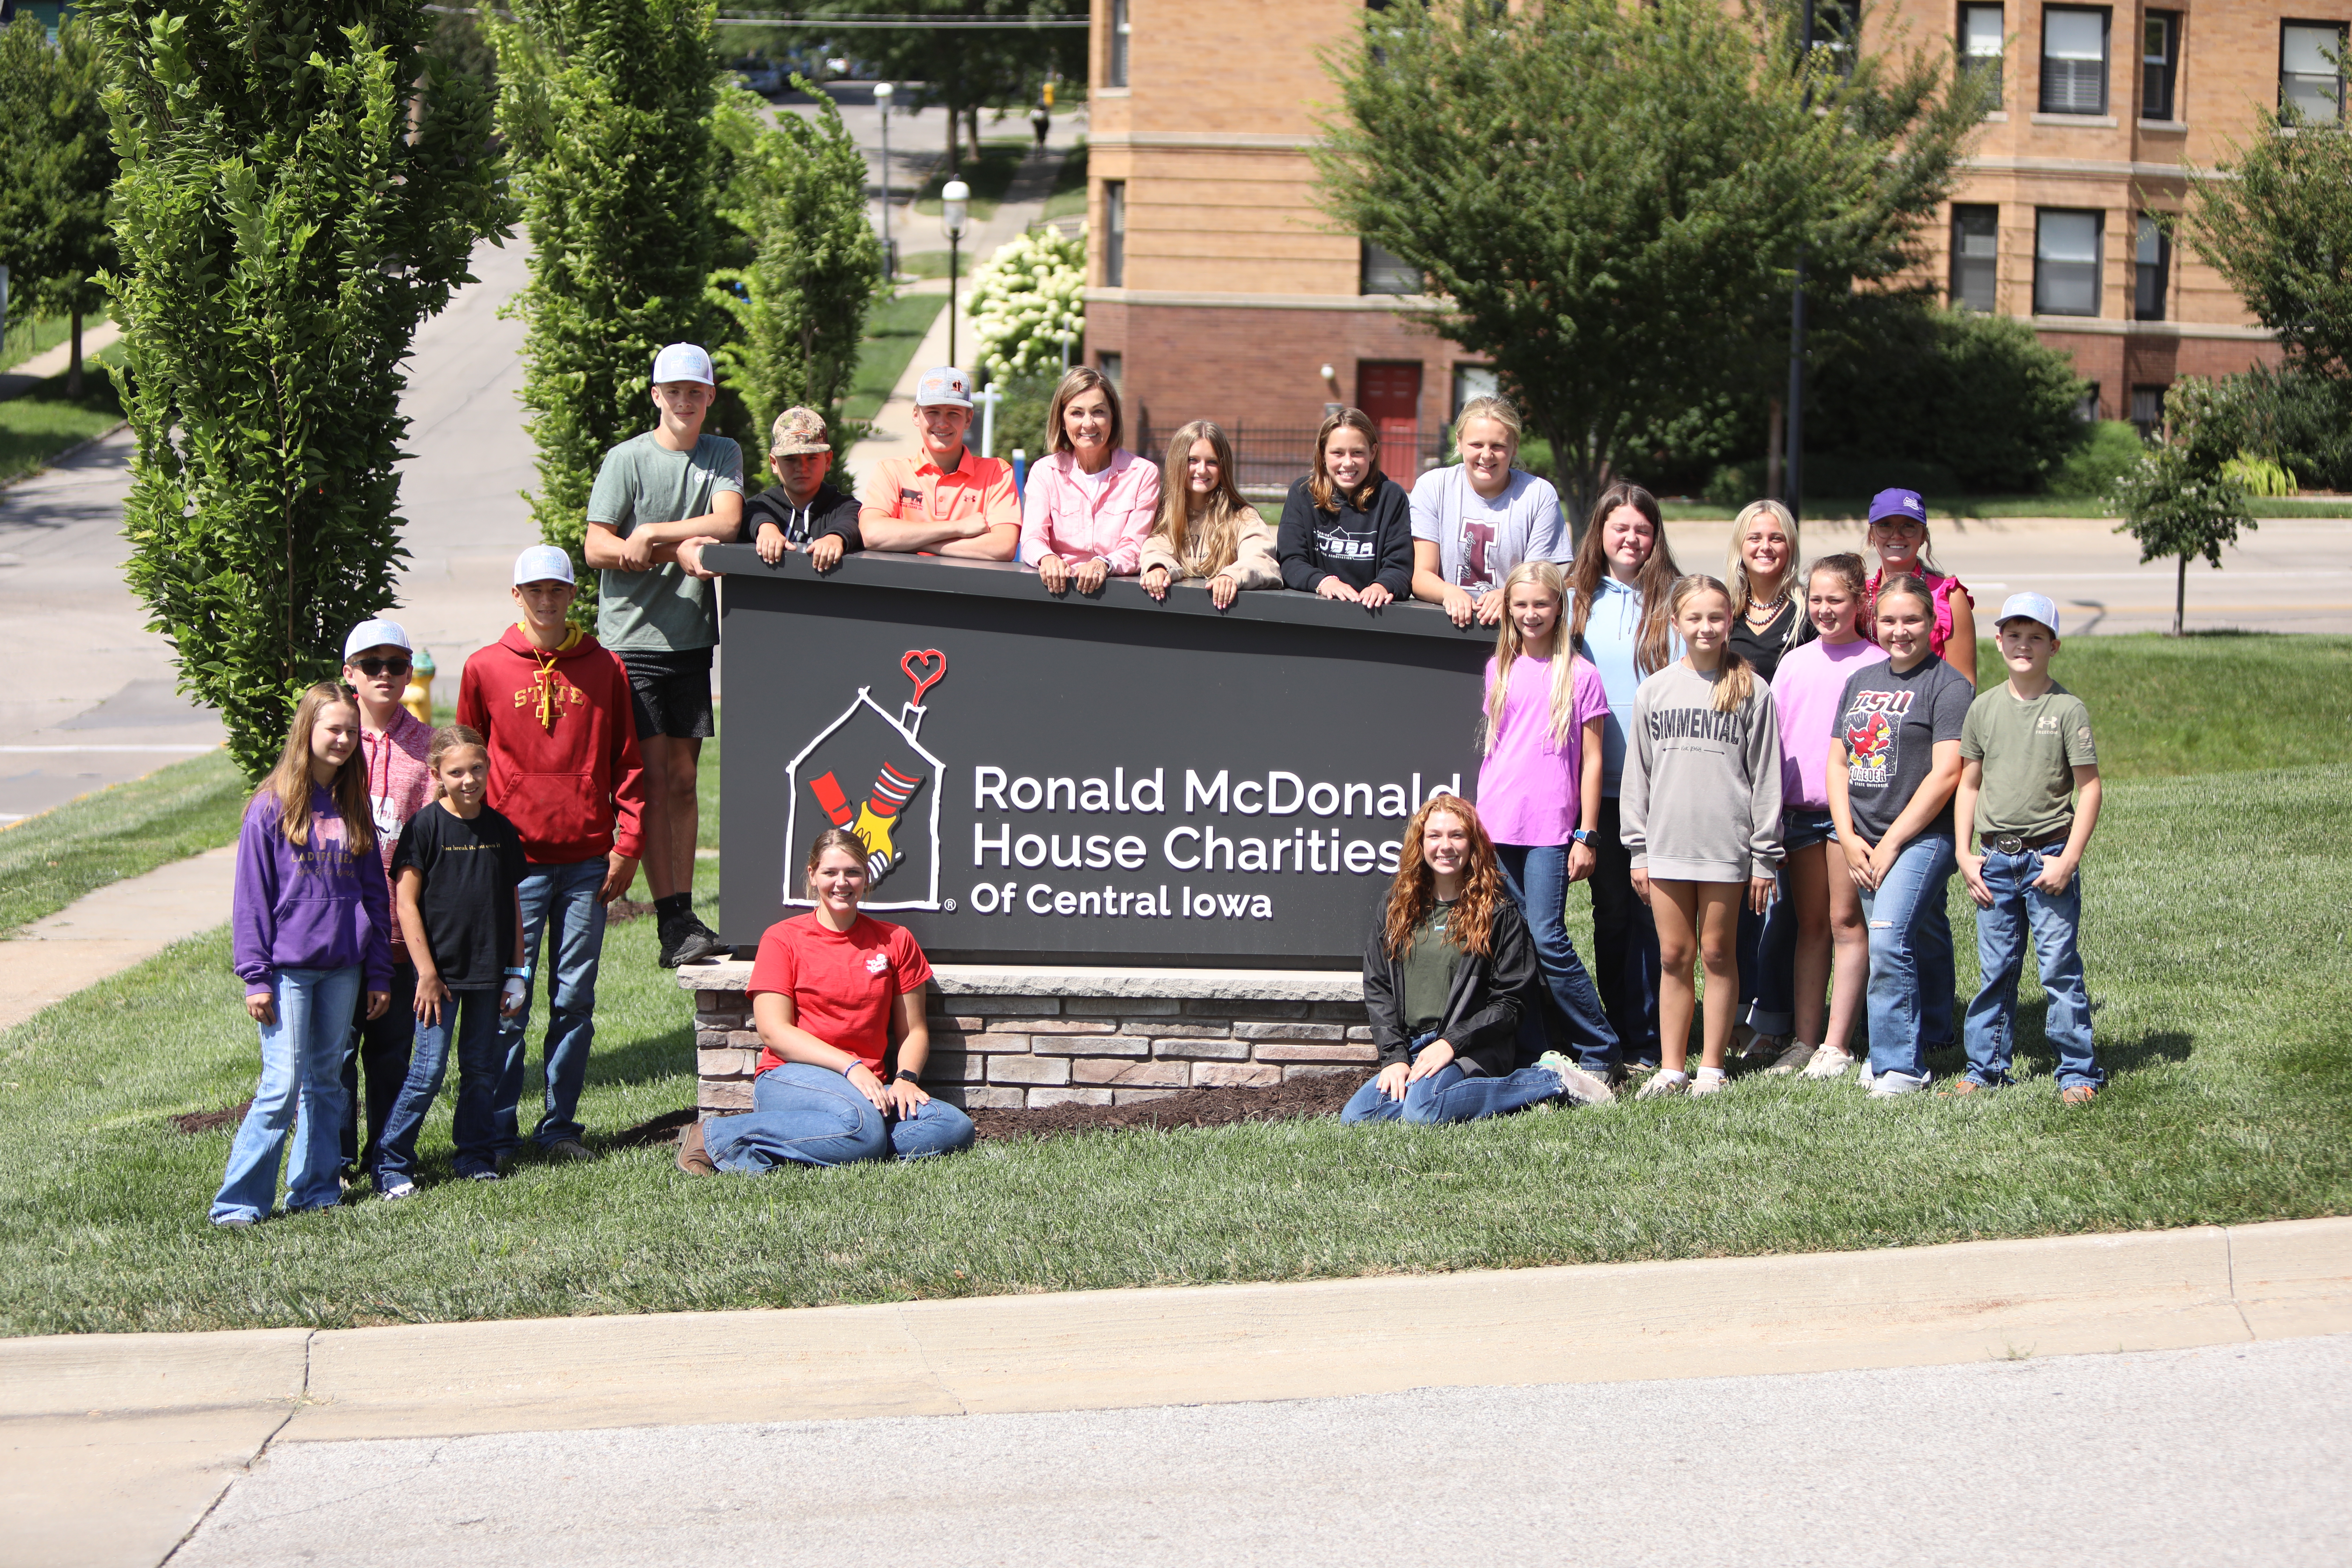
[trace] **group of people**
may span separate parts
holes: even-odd
[[[238,844],[234,960],[262,1039],[262,1074],[211,1215],[229,1226],[267,1217],[288,1141],[287,1208],[329,1206],[352,1179],[394,1200],[416,1191],[416,1135],[455,1059],[457,1174],[493,1181],[518,1151],[534,975],[545,973],[544,1108],[530,1142],[549,1159],[591,1159],[576,1113],[591,1046],[606,906],[646,871],[666,966],[718,957],[722,944],[691,910],[700,742],[714,733],[710,676],[718,624],[703,549],[746,536],[771,564],[797,551],[822,573],[856,550],[1024,560],[1054,595],[1131,574],[1153,597],[1198,581],[1222,609],[1241,591],[1287,587],[1368,607],[1412,596],[1497,632],[1480,711],[1486,753],[1475,803],[1441,795],[1420,806],[1367,947],[1363,989],[1381,1062],[1345,1120],[1467,1121],[1542,1101],[1720,1090],[1733,1053],[1770,1071],[1842,1076],[1865,1017],[1864,1079],[1877,1097],[1925,1088],[1927,1053],[1958,1042],[1946,888],[1957,869],[1978,906],[1983,986],[1966,1013],[1964,1095],[2005,1083],[2027,938],[2037,952],[2063,1099],[2085,1102],[2099,1086],[2079,950],[2080,863],[2099,811],[2088,710],[2050,676],[2060,616],[2041,595],[2013,595],[1996,621],[2008,679],[1977,694],[1974,603],[1932,560],[1921,499],[1893,489],[1873,502],[1867,549],[1799,564],[1798,525],[1777,501],[1738,514],[1723,578],[1680,573],[1647,490],[1612,486],[1573,555],[1554,488],[1515,465],[1523,426],[1507,399],[1472,399],[1454,427],[1459,462],[1421,474],[1409,492],[1380,469],[1378,426],[1354,408],[1329,415],[1274,528],[1240,494],[1230,441],[1208,420],[1181,426],[1157,467],[1125,450],[1117,386],[1086,366],[1066,375],[1049,409],[1050,446],[1016,494],[1009,465],[967,449],[971,386],[954,366],[926,373],[916,395],[921,453],[880,460],[852,499],[830,483],[832,446],[821,414],[793,407],[773,423],[768,489],[746,500],[740,448],[701,428],[717,388],[707,353],[673,343],[653,366],[654,427],[608,453],[590,496],[583,557],[598,573],[597,635],[570,624],[577,581],[563,550],[534,545],[515,563],[516,624],[466,662],[455,723],[434,731],[402,707],[414,647],[396,622],[371,618],[348,635],[341,677],[302,694],[278,764],[250,802]],[[909,932],[859,912],[867,875],[863,844],[839,830],[818,837],[805,868],[812,910],[765,932],[749,988],[763,1050],[751,1112],[689,1127],[677,1163],[695,1173],[943,1153],[971,1142],[970,1119],[924,1092],[926,960]],[[1568,889],[1591,888],[1594,966],[1586,970],[1565,930]],[[1706,975],[1700,1066],[1688,1069],[1696,968]]]

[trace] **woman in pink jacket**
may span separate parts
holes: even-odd
[[[1098,371],[1080,365],[1066,374],[1052,402],[1048,420],[1051,451],[1028,469],[1019,557],[1034,567],[1046,589],[1058,596],[1074,584],[1086,595],[1099,591],[1108,575],[1134,576],[1139,571],[1140,548],[1153,527],[1160,489],[1159,468],[1120,447],[1123,422],[1117,390]]]

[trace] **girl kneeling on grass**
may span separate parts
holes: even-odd
[[[964,1150],[975,1141],[975,1128],[963,1111],[925,1093],[919,1082],[929,1047],[923,998],[932,970],[907,929],[863,915],[857,907],[867,888],[867,849],[853,832],[831,827],[817,836],[806,864],[806,891],[816,910],[778,922],[763,933],[748,989],[763,1048],[754,1083],[754,1110],[688,1125],[676,1163],[688,1173],[761,1173],[785,1163],[831,1166],[890,1156],[906,1160]]]
[[[1630,725],[1622,800],[1622,836],[1637,891],[1647,900],[1658,931],[1661,956],[1660,1016],[1662,1068],[1640,1090],[1643,1100],[1681,1092],[1711,1093],[1725,1088],[1724,1058],[1739,1002],[1736,934],[1741,905],[1760,914],[1772,896],[1780,853],[1781,773],[1777,717],[1769,689],[1729,646],[1733,615],[1729,590],[1717,578],[1694,574],[1678,580],[1669,596],[1669,615],[1689,652],[1642,683]],[[1695,1083],[1684,1069],[1694,1005],[1693,957],[1704,966],[1707,980],[1701,1068]]]
[[[408,1075],[390,1116],[374,1177],[378,1193],[388,1201],[415,1193],[415,1147],[422,1124],[444,1080],[454,1040],[461,1078],[452,1129],[457,1175],[472,1180],[497,1179],[495,1101],[504,1058],[499,1045],[498,1019],[520,1010],[530,992],[518,892],[529,868],[520,833],[509,819],[485,805],[489,763],[483,737],[471,728],[453,724],[434,732],[428,755],[436,802],[415,814],[401,834],[394,859],[402,926],[415,968],[415,1034]]]
[[[1931,589],[1916,578],[1898,576],[1882,584],[1875,600],[1876,640],[1890,658],[1861,668],[1845,681],[1828,753],[1827,791],[1840,847],[1867,923],[1869,1061],[1864,1076],[1874,1098],[1914,1092],[1927,1085],[1927,1052],[1954,1045],[1955,971],[1947,905],[1948,882],[1957,868],[1952,801],[1961,776],[1960,736],[1975,692],[1970,683],[1930,650],[1936,611]]]
[[[1533,1066],[1513,1072],[1521,1010],[1536,1004],[1539,972],[1526,922],[1507,893],[1492,845],[1473,806],[1443,794],[1423,805],[1404,829],[1407,852],[1366,951],[1362,990],[1382,1066],[1342,1110],[1343,1123],[1397,1120],[1422,1124],[1467,1121],[1505,1113],[1564,1095],[1588,1104],[1612,1098],[1607,1082],[1549,1051]]]
[[[233,953],[236,972],[247,984],[246,1009],[260,1028],[262,1071],[253,1101],[236,1135],[225,1179],[208,1215],[215,1226],[247,1226],[268,1215],[274,1206],[279,1162],[291,1131],[293,1148],[287,1194],[288,1213],[331,1207],[340,1203],[341,1143],[351,1104],[341,1083],[342,1058],[363,987],[366,1018],[379,1017],[388,1005],[391,975],[389,894],[377,855],[355,703],[334,683],[321,682],[301,696],[279,762],[247,805],[238,840],[233,905]]]

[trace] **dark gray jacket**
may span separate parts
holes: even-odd
[[[1532,991],[1539,973],[1530,932],[1517,907],[1506,897],[1497,906],[1486,957],[1465,952],[1456,967],[1438,1037],[1450,1042],[1465,1074],[1507,1077],[1517,1066],[1517,1033],[1523,1008],[1533,1005]],[[1380,1066],[1409,1060],[1410,1043],[1402,1016],[1403,984],[1402,962],[1390,957],[1384,948],[1384,903],[1366,947],[1362,987]]]

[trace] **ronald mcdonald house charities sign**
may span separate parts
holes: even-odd
[[[839,825],[864,842],[875,879],[864,908],[910,928],[935,961],[1354,968],[1401,850],[1400,831],[1417,802],[1443,790],[1475,797],[1480,672],[1493,645],[1492,628],[1456,629],[1434,606],[1399,603],[1378,613],[1293,592],[1244,592],[1221,615],[1201,587],[1177,586],[1159,604],[1131,580],[1113,580],[1099,596],[1051,599],[1024,567],[864,552],[820,579],[797,552],[769,567],[746,545],[705,553],[723,574],[722,935],[742,953],[774,920],[807,910],[801,871],[816,834]]]

